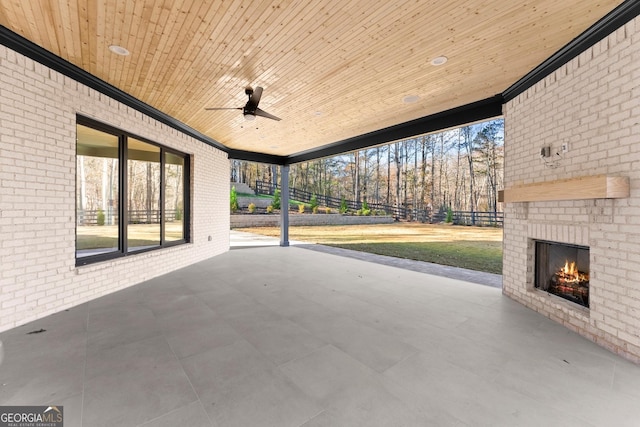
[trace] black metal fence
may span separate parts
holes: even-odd
[[[488,226],[503,227],[503,212],[492,212],[482,211],[478,212],[462,211],[453,211],[453,224],[466,225]]]
[[[399,206],[367,202],[368,208],[392,216],[397,219],[411,220],[426,223],[437,223],[446,221],[447,214],[446,210],[415,209]],[[469,225],[503,227],[503,212],[486,212],[452,211],[452,223],[459,225]],[[341,208],[343,199],[339,198],[322,195],[291,187],[289,187],[289,198],[301,202],[309,203],[314,194],[319,205],[337,209]],[[279,185],[264,181],[256,181],[255,190],[256,194],[273,195],[276,189],[279,189]],[[356,211],[362,209],[362,202],[344,199],[346,206],[350,211]]]

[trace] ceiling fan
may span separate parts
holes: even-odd
[[[280,121],[281,119],[264,111],[258,107],[263,90],[263,88],[259,86],[254,89],[249,86],[245,88],[245,93],[248,97],[248,101],[244,107],[239,107],[205,108],[205,110],[242,110],[245,119],[252,121],[258,116],[268,118],[273,120]]]

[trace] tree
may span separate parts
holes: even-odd
[[[470,197],[469,204],[471,215],[472,225],[475,225],[475,212],[477,201],[475,197],[474,181],[475,181],[473,156],[475,148],[474,143],[474,139],[472,136],[472,126],[465,126],[459,130],[463,137],[463,147],[466,149],[467,161],[469,169],[469,187],[470,191],[469,196]]]
[[[380,193],[379,195],[380,187],[380,146],[376,147],[376,174],[374,192],[374,199],[376,204],[380,204]]]
[[[417,211],[438,210],[444,212],[448,206],[455,210],[471,211],[486,210],[496,212],[499,208],[497,201],[497,189],[502,186],[503,140],[503,120],[494,120],[488,122],[397,141],[391,144],[297,164],[290,166],[290,186],[315,195],[320,203],[329,204],[330,197],[343,196],[362,206],[363,201],[394,205],[397,216],[402,208],[412,208]],[[233,160],[232,167],[240,175],[251,182],[255,180],[267,180],[274,185],[277,180],[277,170],[271,165],[259,165]],[[80,181],[77,187],[83,188]]]
[[[432,206],[434,209],[436,205],[435,200],[435,168],[436,164],[435,157],[435,149],[436,141],[435,136],[430,136],[429,139],[430,139],[431,159],[431,185],[430,198]]]
[[[497,212],[497,189],[500,181],[499,172],[502,168],[501,159],[503,156],[500,155],[504,121],[500,120],[496,120],[490,122],[483,126],[477,136],[478,144],[478,149],[484,169],[484,173],[486,177],[486,189],[487,207],[489,211]]]
[[[355,150],[354,154],[353,185],[353,190],[354,200],[359,203],[360,199],[360,152]]]
[[[398,142],[394,144],[394,161],[396,165],[396,173],[395,190],[396,202],[395,200],[396,208],[396,215],[399,216],[399,211],[401,206],[400,193],[400,189],[401,189],[400,185],[401,163],[401,152],[400,147]]]
[[[420,174],[420,188],[421,190],[420,197],[423,207],[425,207],[426,197],[426,179],[427,157],[427,141],[428,137],[424,135],[421,139],[421,161],[420,165],[421,169]]]
[[[391,145],[387,145],[387,180],[386,182],[387,186],[386,199],[386,204],[389,205],[391,204]]]

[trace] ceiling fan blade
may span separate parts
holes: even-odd
[[[270,114],[259,108],[256,108],[255,113],[256,116],[259,116],[267,118],[278,121],[282,120],[281,119],[275,116]]]
[[[254,89],[254,90],[252,95],[250,96],[248,104],[250,104],[254,107],[257,108],[260,101],[262,95],[263,89],[263,88],[259,86]]]
[[[245,118],[250,119],[255,119],[255,116],[259,116],[278,121],[282,120],[281,119],[258,108],[259,103],[263,92],[263,88],[259,86],[253,89],[249,86],[245,88],[245,94],[247,94],[249,99],[244,107],[209,107],[204,109],[209,111],[216,110],[242,110]]]

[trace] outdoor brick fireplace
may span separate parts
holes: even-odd
[[[501,192],[501,201],[506,204],[505,211],[511,214],[510,220],[505,224],[505,246],[504,289],[505,293],[562,322],[575,329],[591,323],[591,303],[592,281],[598,292],[599,279],[611,265],[606,257],[594,257],[602,249],[599,240],[593,240],[593,233],[613,220],[613,207],[617,201],[629,199],[629,180],[625,177],[614,177],[599,175],[547,181],[512,186]],[[518,258],[518,253],[522,253],[521,262],[509,261]],[[590,250],[593,243],[595,251]]]
[[[589,248],[555,242],[535,241],[535,288],[542,290],[587,308],[589,307]]]
[[[640,143],[640,79],[636,64],[640,63],[640,18],[636,18],[505,104],[504,237],[503,293],[553,320],[636,363],[640,363]]]

